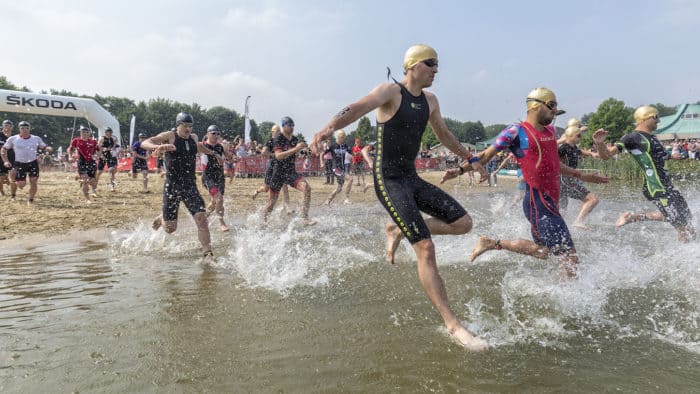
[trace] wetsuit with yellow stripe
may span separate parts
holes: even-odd
[[[452,223],[465,215],[466,211],[457,201],[439,188],[425,181],[417,175],[415,164],[415,159],[420,148],[421,139],[429,118],[429,104],[423,91],[419,96],[413,96],[403,85],[399,84],[401,91],[401,104],[393,117],[386,122],[377,124],[377,141],[373,172],[375,190],[380,202],[385,208],[406,237],[412,244],[431,237],[429,230],[421,215],[421,211],[446,223]]]
[[[619,151],[626,149],[632,156],[642,170],[644,176],[643,193],[646,198],[654,203],[668,221],[676,228],[687,226],[691,221],[692,217],[686,201],[680,193],[673,186],[666,165],[668,154],[658,139],[650,134],[638,131],[634,131],[622,137],[615,145]]]

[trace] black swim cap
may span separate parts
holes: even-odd
[[[207,132],[219,132],[221,131],[217,125],[211,125],[207,128]]]
[[[29,122],[25,121],[21,121],[21,123],[20,121],[18,125],[19,127],[23,127],[25,126],[30,127],[30,126]]]
[[[286,116],[281,119],[281,126],[289,125],[293,126],[294,124],[294,122],[292,118],[288,116]]]
[[[107,131],[111,132],[113,131],[111,127],[107,127],[105,130],[105,132],[109,132]]]
[[[177,114],[176,119],[176,125],[178,125],[182,123],[195,123],[193,122],[193,118],[190,114],[183,112],[181,112]]]
[[[7,124],[13,125],[13,122],[11,120],[7,119],[3,121],[2,124],[3,126]]]

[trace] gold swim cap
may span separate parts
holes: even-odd
[[[535,109],[540,106],[546,103],[551,102],[556,103],[556,97],[554,93],[549,89],[545,87],[539,87],[534,89],[527,95],[526,102],[527,106],[527,110]]]
[[[579,127],[581,126],[581,122],[577,119],[575,118],[571,118],[567,123],[567,128],[573,126]]]
[[[277,124],[276,124],[272,126],[271,130],[271,134],[277,133],[281,132],[281,127]]]
[[[651,106],[641,106],[635,110],[634,115],[635,122],[638,124],[651,117],[658,114],[658,110]]]
[[[346,136],[346,134],[344,130],[340,129],[335,132],[335,138],[338,139],[344,139]]]
[[[437,52],[431,47],[423,44],[419,44],[411,47],[405,53],[403,65],[405,71],[422,61],[430,59],[438,59]]]

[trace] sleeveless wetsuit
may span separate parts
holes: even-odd
[[[346,169],[345,164],[345,160],[346,154],[351,152],[350,148],[346,144],[342,144],[332,143],[327,152],[330,152],[332,156],[332,170],[338,184],[341,188],[343,185],[345,180],[345,176],[349,173]]]
[[[564,209],[568,206],[568,197],[583,201],[588,194],[590,193],[581,180],[579,179],[567,176],[561,175],[561,193],[559,201],[560,207]],[[566,143],[561,143],[558,148],[558,155],[561,163],[563,163],[569,167],[574,169],[578,168],[578,162],[581,155],[581,151],[577,146]]]
[[[296,172],[295,167],[296,153],[282,160],[274,160],[273,173],[269,185],[272,192],[279,193],[283,185],[286,184],[296,188],[298,183],[304,178]],[[291,139],[287,139],[283,133],[279,133],[274,140],[273,143],[274,152],[284,152],[294,148],[298,144],[298,140],[296,136],[292,136]]]
[[[186,139],[180,138],[176,133],[174,144],[177,150],[173,151],[165,152],[164,159],[164,166],[166,170],[166,179],[163,191],[163,219],[167,221],[176,221],[180,202],[184,203],[189,211],[193,216],[199,212],[205,212],[205,205],[196,185],[195,167],[196,163],[197,145],[191,135]]]
[[[423,92],[417,97],[410,94],[403,85],[399,84],[401,93],[401,103],[396,113],[386,123],[377,123],[376,159],[374,161],[373,174],[375,191],[379,200],[406,237],[412,244],[431,237],[429,230],[421,215],[421,211],[446,223],[452,223],[467,214],[464,208],[453,198],[439,188],[425,181],[417,175],[415,162],[420,146],[421,138],[429,119],[429,104]]]
[[[225,189],[225,185],[224,170],[223,166],[215,156],[211,155],[207,155],[207,164],[202,175],[202,181],[203,185],[209,192],[212,196],[220,192],[223,196]],[[220,144],[212,145],[204,143],[205,147],[217,153],[222,157],[224,156],[224,147]]]
[[[626,148],[642,170],[644,176],[643,193],[646,198],[654,203],[664,216],[675,228],[684,227],[691,223],[692,216],[685,199],[672,185],[670,176],[666,167],[667,153],[660,141],[653,135],[637,131],[633,132],[623,136],[620,142],[615,144],[619,152]]]
[[[559,212],[558,205],[560,190],[560,164],[557,151],[556,134],[552,126],[547,126],[542,130],[537,130],[527,122],[522,122],[517,125],[512,125],[503,130],[497,137],[493,145],[496,150],[510,149],[517,159],[523,174],[523,178],[527,185],[523,202],[523,210],[531,225],[531,233],[536,244],[545,246],[555,255],[563,254],[574,247],[569,230]]]
[[[97,167],[98,171],[102,171],[106,165],[108,169],[115,168],[117,165],[117,158],[113,155],[112,150],[117,146],[114,138],[104,136],[101,146],[102,157],[98,160]]]

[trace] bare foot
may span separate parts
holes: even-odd
[[[369,188],[372,186],[370,185],[366,185],[363,190],[363,193],[366,193]]]
[[[618,218],[615,223],[615,226],[618,228],[623,226],[631,222],[634,214],[631,212],[623,212]]]
[[[579,229],[590,231],[591,229],[591,228],[580,222],[576,222],[572,225],[575,227]]]
[[[332,201],[331,197],[330,199],[329,197],[324,203],[325,205],[330,206]]]
[[[494,249],[496,245],[495,241],[488,238],[489,237],[480,236],[479,240],[478,240],[477,244],[472,251],[470,257],[470,261],[473,262],[479,256],[485,252],[489,250]]]
[[[230,229],[222,220],[220,223],[220,227],[222,232],[226,232],[230,231]]]
[[[255,190],[251,196],[252,199],[255,200],[259,192],[256,189],[256,192]]]
[[[465,328],[461,326],[459,326],[452,332],[447,331],[450,336],[456,343],[469,350],[474,351],[484,351],[489,349],[490,347],[487,341],[473,335]]]
[[[396,224],[388,223],[385,228],[386,236],[386,258],[389,263],[393,265],[395,252],[399,245],[402,238],[403,238],[403,234]]]
[[[303,224],[306,226],[312,226],[318,223],[317,222],[315,219],[305,218]]]
[[[153,230],[158,230],[162,225],[162,218],[159,216],[153,220],[152,225]]]
[[[210,266],[214,264],[216,260],[215,259],[212,252],[210,251],[204,253],[203,261],[202,261],[204,265]]]
[[[347,205],[350,204],[351,204],[351,202],[347,197],[343,202],[343,204]]]

